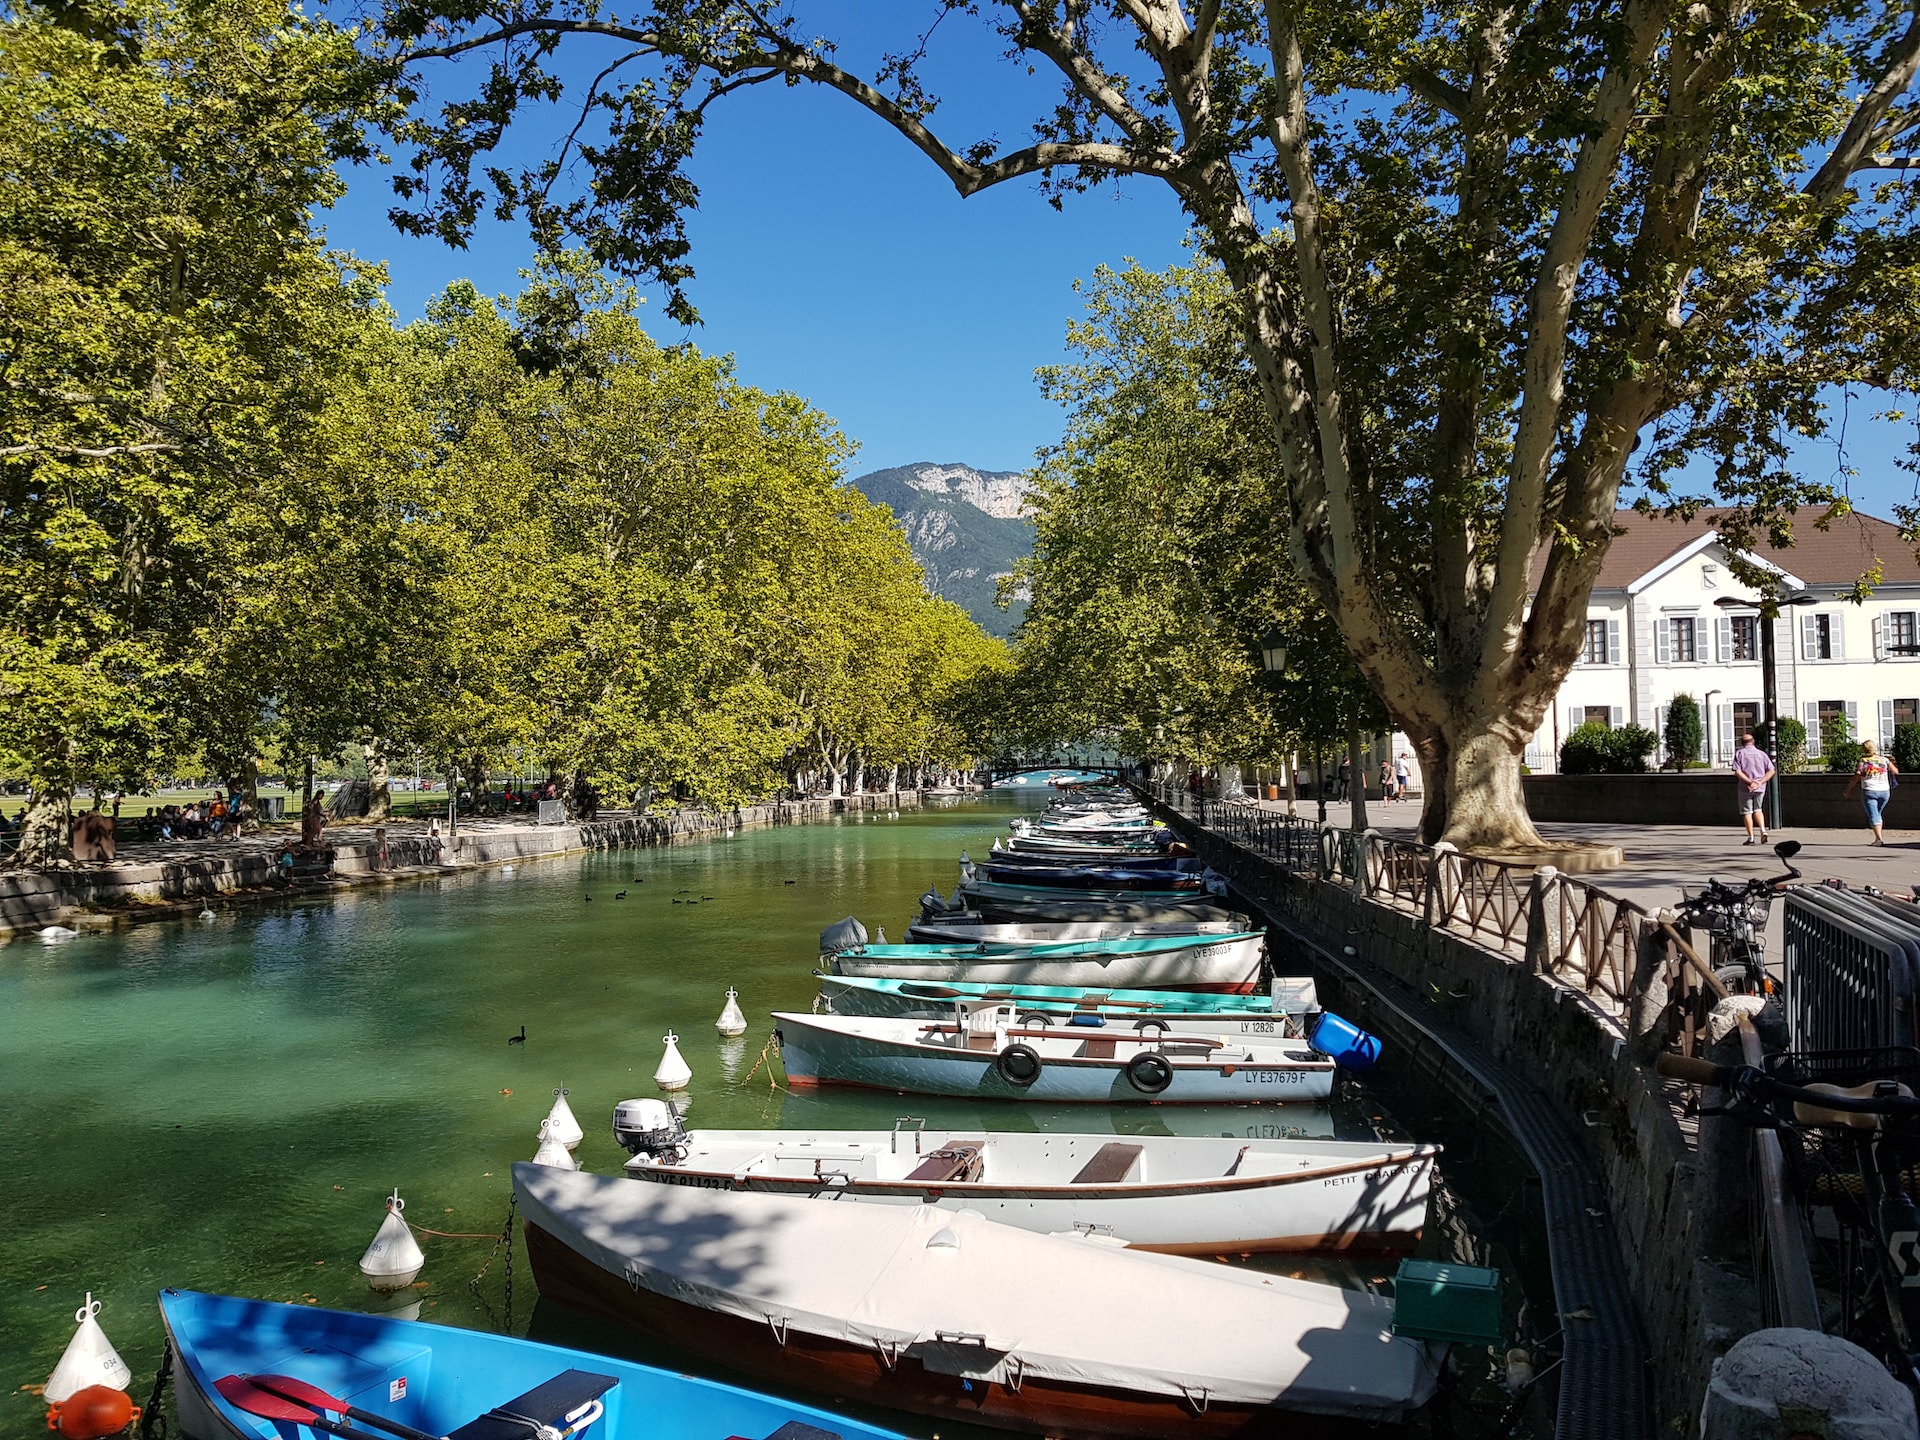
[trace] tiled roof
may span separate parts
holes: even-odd
[[[1819,512],[1809,511],[1796,518],[1793,546],[1779,550],[1761,543],[1756,554],[1812,586],[1851,585],[1879,560],[1882,583],[1920,584],[1920,559],[1891,522],[1856,512],[1833,520],[1824,532],[1813,524]],[[1595,584],[1595,589],[1623,589],[1709,530],[1720,511],[1702,510],[1690,520],[1671,519],[1626,509],[1615,511],[1615,535]],[[1545,567],[1545,548],[1536,555],[1531,571],[1536,585]]]

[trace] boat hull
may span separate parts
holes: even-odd
[[[272,1423],[239,1409],[217,1392],[214,1381],[232,1374],[283,1374],[316,1385],[374,1414],[436,1434],[447,1434],[570,1369],[583,1369],[618,1382],[600,1397],[605,1413],[587,1432],[597,1440],[724,1440],[731,1436],[765,1436],[796,1420],[847,1440],[903,1440],[897,1433],[812,1407],[639,1363],[482,1332],[385,1317],[169,1290],[160,1297],[163,1322],[175,1351],[175,1402],[181,1433],[193,1440],[270,1440],[317,1435],[304,1426]],[[386,1433],[356,1421],[355,1430],[369,1436]]]
[[[1129,953],[1021,955],[956,955],[907,958],[848,951],[833,957],[829,963],[836,974],[859,977],[1056,986],[1116,987],[1245,994],[1259,986],[1264,962],[1264,941],[1258,935],[1214,940],[1196,936],[1197,944]]]
[[[789,1083],[797,1086],[835,1084],[919,1094],[1051,1103],[1154,1104],[1199,1104],[1324,1101],[1331,1096],[1336,1067],[1328,1060],[1281,1064],[1234,1061],[1174,1064],[1171,1081],[1160,1092],[1144,1093],[1128,1079],[1124,1054],[1110,1060],[1045,1056],[1037,1079],[1021,1087],[999,1074],[995,1053],[912,1043],[808,1023],[810,1017],[776,1012],[777,1033]]]
[[[1240,933],[1253,927],[1242,923],[1243,917],[1231,916],[1226,919],[1202,921],[1183,920],[1160,925],[1140,925],[1123,922],[990,922],[979,916],[958,912],[931,919],[915,920],[904,934],[909,943],[945,944],[1056,943],[1065,941],[1157,937],[1198,937]]]
[[[1234,920],[1234,914],[1203,896],[1188,898],[1060,889],[1047,890],[982,881],[963,882],[956,895],[964,907],[990,921],[1014,920],[1067,921],[1143,924]],[[924,917],[931,923],[938,923],[938,915]]]
[[[1027,984],[1002,986],[957,980],[938,984],[919,976],[911,979],[822,975],[818,1008],[829,1014],[904,1019],[939,1019],[951,1014],[956,999],[1009,999],[1023,1014],[1058,1016],[1058,1024],[1077,1014],[1099,1016],[1110,1026],[1131,1030],[1141,1021],[1150,1019],[1172,1032],[1247,1038],[1304,1038],[1305,1016],[1317,1012],[1317,1004],[1294,1009],[1254,1008],[1242,994],[1191,993],[1162,989],[1115,989]],[[1296,982],[1306,991],[1312,981]]]
[[[645,1157],[629,1162],[625,1174],[646,1183],[893,1205],[930,1204],[978,1211],[989,1219],[1043,1234],[1096,1228],[1135,1248],[1199,1256],[1263,1252],[1390,1252],[1411,1249],[1421,1240],[1437,1149],[1426,1146],[1385,1147],[1331,1142],[1318,1146],[1214,1137],[1188,1139],[1144,1138],[1116,1143],[1111,1135],[982,1135],[967,1143],[981,1146],[986,1160],[982,1178],[973,1181],[880,1179],[878,1161],[902,1155],[892,1168],[909,1171],[919,1157],[962,1137],[942,1132],[877,1132],[717,1132],[724,1143],[705,1154],[697,1131],[686,1160],[662,1164]],[[1140,1151],[1132,1162],[1146,1179],[1110,1184],[1068,1180],[1099,1153],[1117,1148]],[[1044,1169],[1054,1184],[1033,1178]]]

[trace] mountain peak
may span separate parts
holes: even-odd
[[[1024,473],[986,471],[960,463],[918,463],[875,471],[850,482],[871,500],[888,505],[901,524],[924,571],[929,589],[965,608],[988,634],[1009,635],[1024,611],[1024,603],[1016,602],[1004,612],[995,603],[998,580],[1032,552],[1033,525],[1023,512],[1032,487]]]

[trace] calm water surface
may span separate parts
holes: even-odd
[[[750,832],[708,844],[546,861],[195,922],[153,924],[54,948],[20,940],[0,947],[0,1167],[6,1216],[0,1271],[0,1436],[40,1431],[40,1402],[19,1387],[45,1382],[89,1289],[144,1401],[162,1341],[153,1295],[166,1284],[353,1309],[393,1308],[368,1293],[355,1267],[397,1185],[415,1224],[464,1238],[425,1237],[427,1270],[399,1303],[418,1302],[422,1319],[523,1334],[672,1364],[656,1344],[535,1302],[522,1253],[515,1253],[511,1311],[503,1257],[475,1284],[501,1230],[512,1161],[530,1158],[555,1086],[564,1086],[587,1134],[577,1153],[585,1168],[607,1174],[625,1161],[608,1127],[617,1101],[647,1094],[669,1028],[694,1072],[688,1123],[712,1126],[886,1126],[907,1110],[941,1125],[1245,1134],[1409,1134],[1449,1144],[1448,1181],[1423,1253],[1501,1265],[1511,1278],[1508,1306],[1524,1333],[1553,1329],[1530,1320],[1528,1295],[1550,1316],[1536,1194],[1519,1165],[1410,1075],[1350,1089],[1330,1114],[1293,1107],[1027,1107],[836,1092],[791,1097],[770,1085],[761,1058],[774,1009],[809,1009],[818,930],[847,913],[898,938],[925,887],[952,888],[959,849],[984,850],[1021,799]],[[1477,1358],[1469,1391],[1432,1433],[1491,1437],[1503,1399]],[[1280,1260],[1277,1269],[1375,1285],[1385,1269]],[[751,1022],[745,1039],[722,1041],[712,1025],[732,984]],[[980,1435],[950,1423],[889,1417],[906,1434]]]

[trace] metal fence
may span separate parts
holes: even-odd
[[[1811,885],[1788,891],[1783,919],[1783,990],[1791,1050],[1812,1051],[1915,1044],[1914,978],[1920,974],[1920,913],[1912,905]]]

